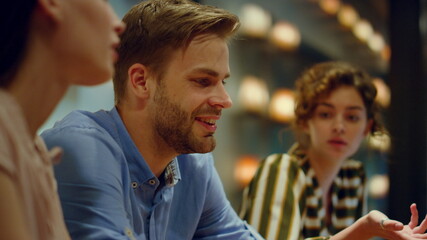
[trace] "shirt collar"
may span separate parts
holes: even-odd
[[[166,186],[169,187],[175,186],[181,179],[181,177],[179,169],[179,165],[177,159],[178,158],[174,158],[167,166],[165,170],[165,174],[164,174]]]
[[[127,130],[115,106],[109,113],[111,116],[115,124],[116,129],[117,127],[118,143],[122,150],[129,168],[130,173],[133,181],[144,182],[148,181],[151,179],[155,178],[155,176],[152,172],[148,165],[145,161],[143,157],[140,153]]]

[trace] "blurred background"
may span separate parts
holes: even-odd
[[[233,207],[239,210],[242,191],[254,173],[259,162],[270,153],[286,152],[294,141],[289,124],[293,114],[293,83],[303,70],[320,61],[338,60],[347,61],[364,69],[374,76],[379,95],[377,100],[384,109],[384,119],[392,137],[367,138],[354,158],[364,162],[368,177],[368,208],[381,210],[392,218],[407,222],[410,216],[409,207],[410,203],[417,203],[421,217],[426,213],[427,108],[426,100],[427,90],[426,72],[427,40],[427,0],[244,0],[198,0],[199,3],[221,7],[239,15],[242,24],[236,40],[230,43],[230,60],[231,76],[226,85],[234,104],[232,108],[224,111],[216,134],[217,146],[214,152],[216,166],[221,177],[228,197]],[[112,81],[97,87],[72,87],[42,129],[50,128],[58,120],[74,109],[94,111],[112,108],[114,103]],[[139,0],[110,0],[120,18]]]

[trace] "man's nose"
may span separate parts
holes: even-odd
[[[230,108],[232,105],[232,101],[229,95],[224,86],[225,85],[221,85],[220,87],[219,85],[215,91],[214,95],[209,98],[209,104],[214,107],[223,108]]]

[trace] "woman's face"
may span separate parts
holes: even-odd
[[[359,92],[353,87],[344,86],[336,89],[327,97],[320,100],[313,113],[312,118],[308,120],[305,131],[310,137],[310,145],[309,150],[312,154],[312,156],[316,156],[336,162],[342,161],[355,153],[359,147],[361,142],[370,130],[371,122],[367,120],[367,111]]]
[[[116,48],[119,43],[119,35],[124,29],[124,25],[117,17],[107,0],[67,0],[60,2],[62,14],[58,23],[57,44],[62,57],[65,74],[68,74],[71,84],[88,85],[98,84],[111,79],[114,69],[114,63],[118,57]]]

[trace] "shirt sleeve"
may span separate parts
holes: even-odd
[[[300,236],[302,227],[303,209],[305,209],[305,202],[303,201],[305,192],[305,175],[298,163],[285,154],[275,154],[269,156],[262,162],[253,179],[244,192],[243,201],[240,216],[251,224],[265,239],[272,240],[280,239],[297,240]]]
[[[211,160],[208,167],[210,176],[208,184],[208,190],[205,201],[203,212],[193,239],[199,239],[208,240],[213,239],[236,240],[245,240],[249,239],[262,240],[263,238],[250,226],[244,221],[239,218],[227,199],[219,176],[213,164],[213,159]]]
[[[106,133],[94,128],[64,127],[66,128],[52,129],[42,134],[48,147],[59,146],[63,149],[64,153],[62,160],[54,169],[65,220],[72,239],[135,239],[134,232],[125,206],[128,205],[125,195],[121,173],[123,166],[124,157],[115,141]]]

